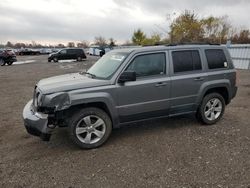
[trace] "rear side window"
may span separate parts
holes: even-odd
[[[83,52],[83,50],[79,49],[75,49],[75,53],[78,54],[84,53]]]
[[[205,52],[208,64],[209,69],[215,69],[228,67],[226,66],[227,64],[227,60],[225,56],[224,51],[220,49],[207,49],[209,50],[205,50]]]
[[[202,69],[200,56],[198,50],[187,50],[183,51],[176,51],[172,52],[173,64],[174,69],[174,73],[184,72],[189,71],[201,70]]]
[[[152,54],[140,55],[136,57],[135,58],[128,67],[127,70],[135,71],[138,78],[139,77],[147,76],[160,75],[165,74],[166,60],[165,53],[154,53],[156,54]]]
[[[67,52],[69,54],[76,54],[78,52],[74,49],[68,49]]]

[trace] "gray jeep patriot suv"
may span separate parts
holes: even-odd
[[[100,59],[86,72],[76,73],[53,77],[41,80],[35,85],[33,100],[28,102],[23,111],[24,124],[28,133],[39,137],[43,140],[48,141],[53,131],[56,127],[68,127],[70,137],[75,144],[82,148],[95,148],[103,144],[109,137],[113,128],[117,128],[122,125],[149,119],[175,116],[178,115],[195,113],[197,118],[204,124],[210,125],[216,123],[223,115],[226,105],[230,103],[231,99],[235,97],[237,91],[236,82],[236,73],[230,56],[228,51],[225,47],[217,45],[177,45],[175,46],[163,46],[145,47],[133,49],[126,49],[114,50],[106,54]]]

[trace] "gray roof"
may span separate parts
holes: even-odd
[[[130,53],[135,51],[138,52],[156,51],[159,50],[166,50],[181,49],[198,48],[203,48],[210,49],[217,48],[215,49],[221,48],[225,48],[224,46],[218,45],[211,45],[207,44],[209,45],[181,45],[167,46],[163,45],[159,46],[154,46],[140,47],[132,48],[118,49],[112,50],[115,52],[119,52]]]

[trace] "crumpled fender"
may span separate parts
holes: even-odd
[[[69,96],[67,92],[61,92],[57,93],[46,95],[45,96],[42,103],[42,106],[51,107],[51,108],[55,108],[55,111],[63,110],[69,108],[71,105],[71,101]]]

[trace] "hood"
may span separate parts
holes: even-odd
[[[49,54],[49,58],[50,57],[58,53],[59,52],[53,52]]]
[[[58,76],[52,77],[40,80],[37,85],[40,90],[45,94],[53,93],[79,89],[94,87],[108,85],[110,85],[110,81],[109,80],[105,80],[93,79],[81,74],[77,73],[71,73],[73,74],[69,74]]]

